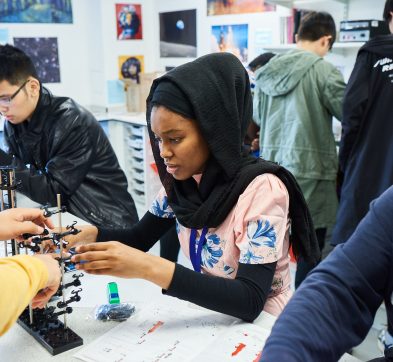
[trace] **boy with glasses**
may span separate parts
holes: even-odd
[[[7,97],[7,96],[0,98],[0,106],[8,108],[12,105],[11,104],[12,101],[25,86],[30,80],[29,79],[24,82],[23,83],[11,96]]]
[[[68,211],[94,225],[113,227],[131,227],[138,219],[134,203],[127,189],[127,180],[119,165],[115,154],[104,132],[92,114],[69,98],[53,96],[41,83],[31,59],[20,50],[10,45],[0,46],[0,113],[6,120],[4,128],[5,140],[8,147],[8,154],[0,149],[0,164],[16,166],[16,179],[22,182],[20,191],[38,203],[56,205],[56,194],[60,193]]]

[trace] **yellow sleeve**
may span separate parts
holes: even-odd
[[[48,280],[48,271],[43,262],[31,256],[23,255],[19,255],[14,257],[0,258],[0,284],[1,288],[0,303],[0,336],[6,332],[13,324],[31,300],[37,293],[40,289],[44,288]]]

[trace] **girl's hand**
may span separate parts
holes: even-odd
[[[126,278],[143,278],[144,273],[143,269],[147,267],[146,258],[147,260],[147,254],[134,248],[129,247],[116,241],[112,241],[108,242],[102,242],[79,246],[75,249],[77,254],[71,258],[71,261],[77,263],[77,269],[80,269],[92,274],[103,274],[116,276]]]
[[[149,254],[128,246],[116,241],[109,241],[79,246],[75,249],[77,254],[70,258],[72,262],[77,263],[76,268],[92,274],[102,274],[115,276],[125,278],[139,278],[151,281],[164,289],[168,288],[172,279],[175,267],[174,263],[162,258]]]

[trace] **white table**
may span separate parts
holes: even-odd
[[[54,357],[20,326],[16,324],[2,337],[0,337],[0,362],[28,362],[35,361],[39,362],[54,361],[80,361],[72,357],[78,350],[86,345],[112,328],[118,325],[118,322],[104,322],[94,320],[93,315],[95,306],[102,304],[107,303],[106,294],[106,286],[108,282],[113,281],[117,282],[122,303],[128,301],[136,305],[136,309],[142,308],[145,303],[161,297],[161,289],[147,282],[139,280],[131,280],[102,276],[85,275],[81,279],[83,291],[81,293],[82,300],[78,303],[69,304],[74,308],[74,312],[67,316],[67,323],[69,327],[83,339],[84,345],[62,353]],[[67,273],[68,278],[73,273]]]
[[[0,361],[25,362],[37,361],[42,362],[50,361],[75,362],[80,360],[73,357],[75,353],[114,327],[119,324],[116,322],[104,322],[94,320],[93,315],[94,307],[107,302],[106,297],[106,286],[108,282],[113,281],[117,282],[119,289],[120,298],[122,302],[130,302],[135,305],[137,311],[144,307],[148,303],[154,302],[161,303],[167,303],[176,302],[170,297],[161,295],[161,289],[150,283],[140,280],[130,280],[105,276],[86,275],[81,279],[83,291],[81,293],[82,300],[78,303],[71,304],[74,308],[74,312],[67,316],[68,326],[81,337],[83,338],[84,345],[54,356],[41,346],[37,341],[18,325],[13,326],[4,336],[0,338]],[[263,326],[266,329],[270,330],[276,318],[270,315],[264,314],[253,323]],[[347,355],[340,360],[342,362],[354,362],[359,360],[351,356]],[[70,277],[71,273],[68,274],[66,278]]]
[[[72,314],[67,315],[68,326],[83,339],[83,345],[57,355],[53,356],[20,326],[16,324],[0,339],[0,361],[25,362],[37,361],[42,362],[50,361],[75,362],[80,360],[72,356],[77,352],[116,326],[118,326],[118,322],[104,322],[94,320],[94,308],[98,305],[107,303],[107,282],[115,281],[118,285],[121,302],[129,302],[135,306],[137,311],[153,301],[161,304],[177,302],[173,298],[162,295],[159,287],[145,281],[124,279],[107,276],[95,276],[86,274],[81,280],[83,291],[79,294],[82,298],[80,302],[71,304],[74,310]],[[253,323],[270,331],[275,321],[274,316],[264,313]],[[339,362],[355,362],[360,360],[346,354]],[[63,226],[75,219],[74,215],[66,214],[63,218]],[[20,206],[34,206],[29,199],[22,197]],[[71,281],[72,272],[66,274],[66,282]],[[79,225],[84,224],[84,220],[78,220]],[[153,253],[158,253],[158,250],[153,250]],[[187,265],[188,261],[182,264]],[[76,288],[68,288],[71,290]],[[57,218],[54,218],[55,223]]]

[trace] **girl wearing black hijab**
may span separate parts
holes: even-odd
[[[263,310],[278,315],[290,297],[289,259],[288,252],[290,243],[295,253],[316,264],[320,255],[310,216],[299,187],[291,174],[277,164],[242,155],[242,143],[248,124],[252,117],[252,102],[247,72],[236,57],[227,53],[217,53],[204,56],[194,61],[178,67],[154,81],[147,102],[147,121],[153,152],[163,187],[152,207],[132,229],[112,230],[90,227],[82,232],[78,239],[97,243],[79,246],[73,261],[85,260],[89,263],[78,264],[77,268],[93,274],[107,274],[121,277],[146,279],[163,288],[163,293],[193,302],[207,308],[252,322]],[[145,253],[175,223],[177,228],[180,243],[185,254],[190,257],[194,271],[159,257]],[[120,242],[102,242],[107,240],[119,240]]]

